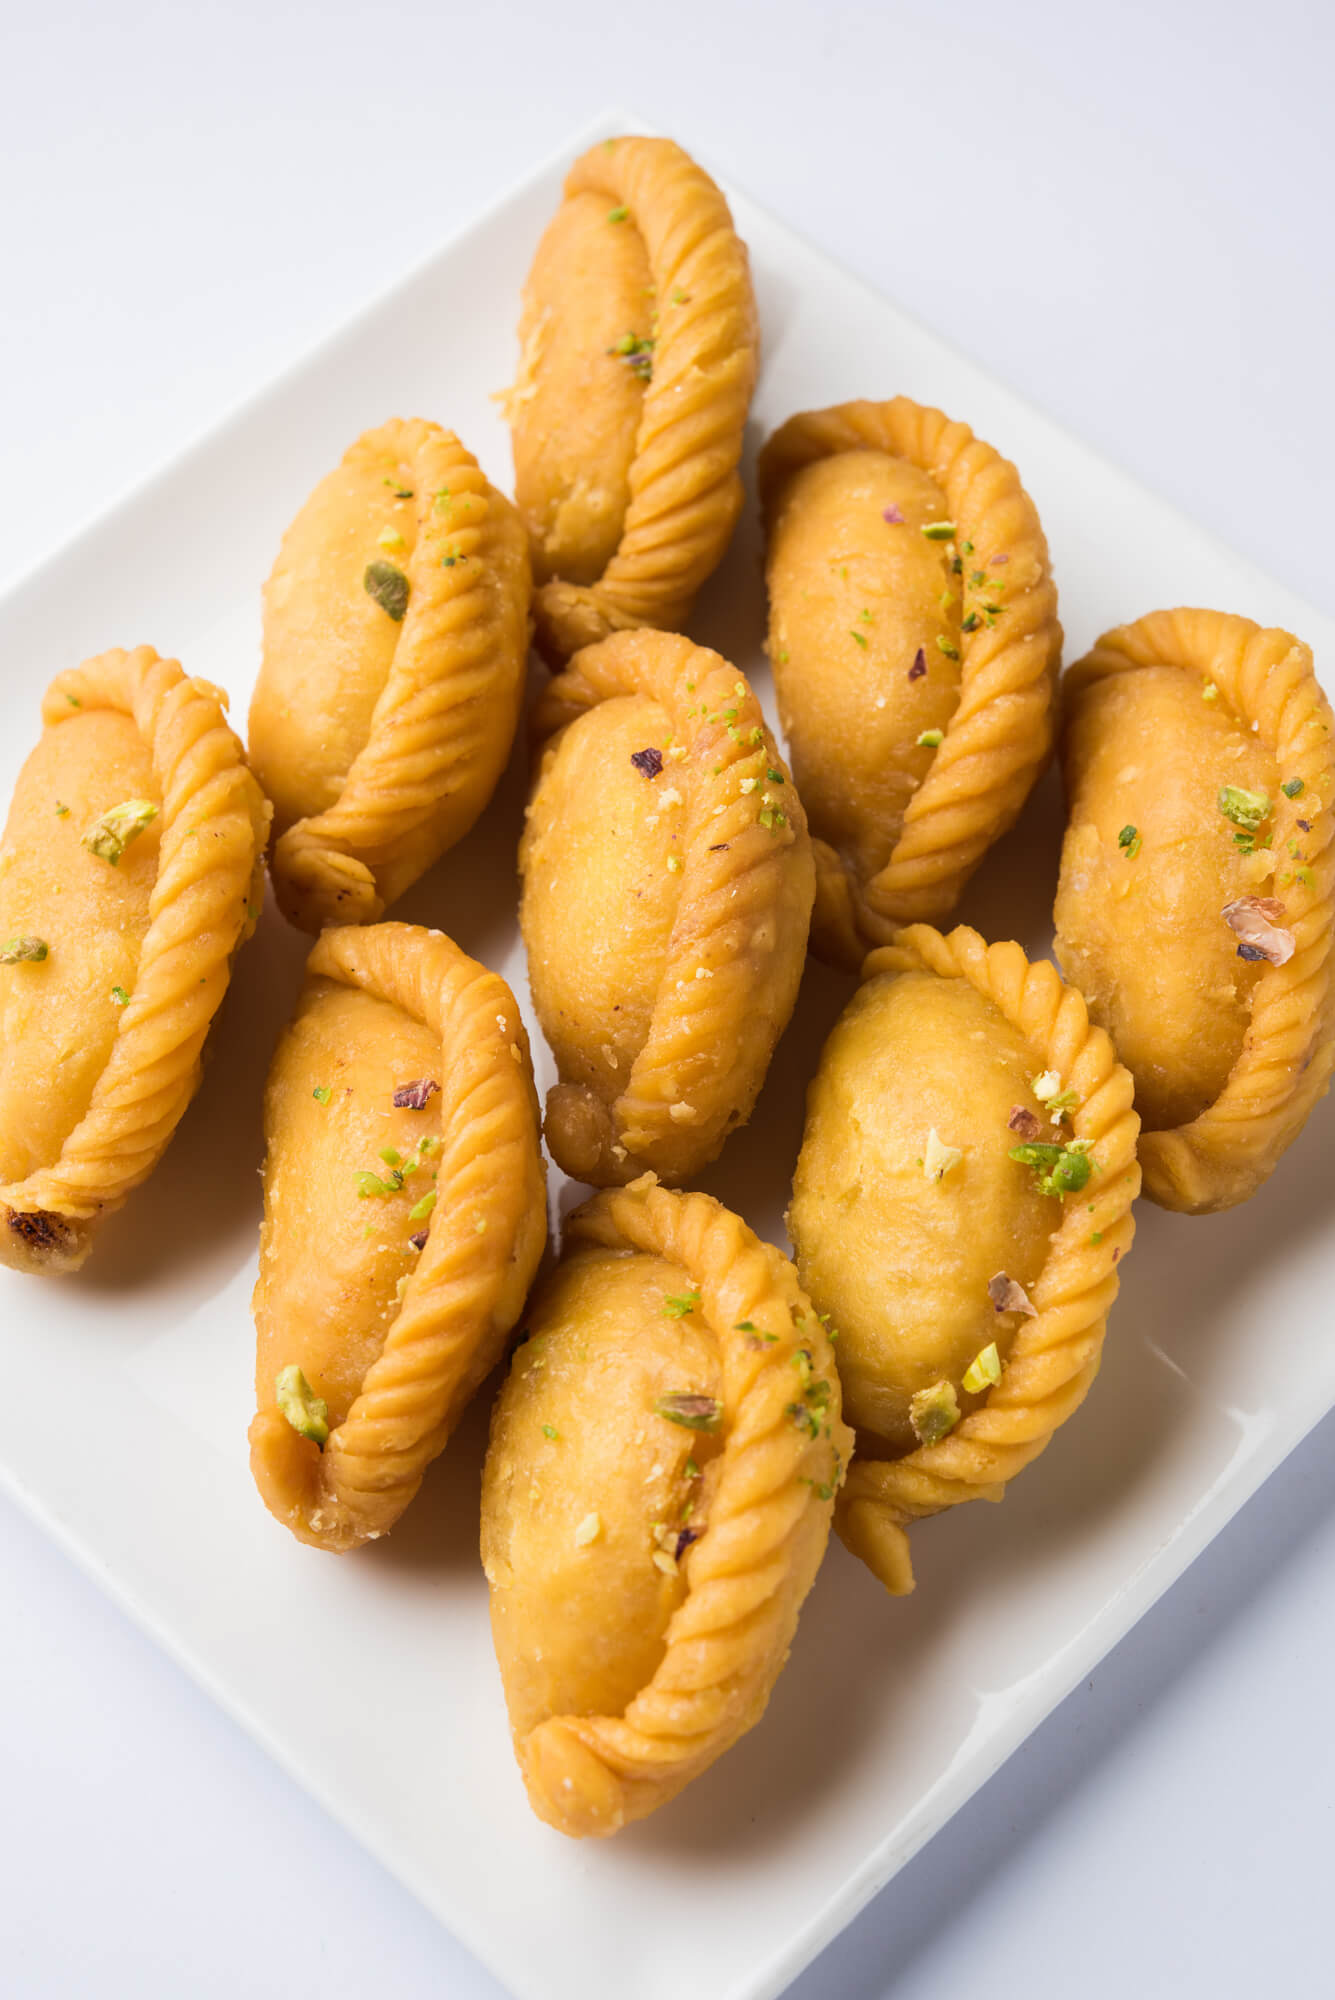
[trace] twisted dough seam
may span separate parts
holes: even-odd
[[[550,1716],[515,1745],[530,1799],[538,1816],[570,1835],[609,1834],[673,1796],[759,1719],[791,1643],[802,1599],[816,1572],[828,1535],[828,1503],[818,1490],[835,1484],[853,1443],[841,1415],[831,1344],[790,1263],[709,1195],[666,1191],[647,1174],[625,1189],[603,1192],[569,1218],[565,1242],[650,1253],[679,1264],[700,1294],[699,1312],[717,1339],[722,1366],[725,1449],[704,1535],[682,1559],[689,1593],[669,1622],[663,1660],[621,1716]],[[812,1436],[794,1421],[793,1408],[801,1393],[797,1350],[809,1352],[812,1374],[830,1382],[829,1435]]]
[[[899,924],[947,915],[986,852],[1011,826],[1051,754],[1062,635],[1044,533],[1015,467],[964,425],[902,396],[880,403],[862,400],[793,416],[765,443],[757,467],[765,520],[772,522],[790,478],[806,464],[847,451],[872,449],[906,460],[934,479],[943,492],[960,543],[973,542],[972,564],[986,570],[990,556],[1004,552],[1009,560],[996,578],[1006,589],[1005,609],[994,626],[961,633],[960,699],[922,784],[910,800],[888,861],[871,879],[858,881],[830,844],[816,840],[818,881],[814,932],[823,955],[855,969],[868,947],[890,942]]]
[[[1090,1024],[1085,1000],[1048,961],[1029,962],[1017,942],[988,945],[974,930],[961,925],[946,936],[919,924],[901,932],[896,944],[870,954],[863,975],[926,969],[944,978],[964,977],[995,1006],[1032,1047],[1039,1070],[1054,1069],[1079,1100],[1071,1116],[1072,1137],[1088,1141],[1095,1172],[1085,1191],[1068,1197],[1040,1276],[1030,1292],[1038,1316],[1021,1320],[1000,1384],[940,1442],[893,1460],[855,1459],[836,1508],[836,1531],[896,1595],[913,1589],[907,1526],[965,1500],[1002,1498],[1005,1484],[1044,1449],[1056,1429],[1080,1406],[1099,1368],[1106,1319],[1120,1284],[1117,1266],[1134,1239],[1132,1205],[1140,1185],[1132,1080],[1104,1030]]]
[[[129,715],[147,745],[161,797],[159,862],[133,992],[119,1015],[114,1043],[82,1118],[66,1138],[57,1161],[20,1181],[0,1187],[0,1260],[22,1271],[75,1270],[91,1248],[95,1218],[122,1203],[154,1167],[198,1085],[204,1040],[227,986],[232,958],[257,921],[270,810],[210,685],[188,678],[179,663],[144,647],[111,650],[55,677],[42,700],[42,723],[53,728],[97,708]]]
[[[1215,1102],[1191,1122],[1172,1130],[1144,1132],[1139,1149],[1147,1194],[1163,1207],[1193,1213],[1218,1211],[1244,1200],[1259,1187],[1328,1088],[1335,1052],[1332,1025],[1331,943],[1335,911],[1335,747],[1331,706],[1316,678],[1311,650],[1286,631],[1218,612],[1181,608],[1149,615],[1103,635],[1089,654],[1070,669],[1064,699],[1072,704],[1092,682],[1146,667],[1171,665],[1215,683],[1224,702],[1274,755],[1282,782],[1300,777],[1304,788],[1295,800],[1280,792],[1274,802],[1272,841],[1280,874],[1291,842],[1296,842],[1312,875],[1310,885],[1295,873],[1278,893],[1286,908],[1282,923],[1294,934],[1296,950],[1285,966],[1266,966],[1253,991],[1250,1022],[1241,1052]],[[1311,818],[1312,798],[1320,799],[1320,810]]]
[[[579,653],[545,690],[533,714],[536,735],[551,736],[603,701],[621,695],[643,693],[668,711],[675,740],[690,746],[687,760],[666,766],[678,779],[688,773],[692,792],[683,816],[681,892],[649,1031],[622,1091],[611,1105],[588,1085],[559,1082],[547,1096],[546,1136],[554,1158],[572,1176],[607,1186],[632,1181],[649,1163],[663,1180],[679,1181],[716,1156],[730,1130],[748,1115],[764,1073],[755,1074],[755,1021],[769,984],[749,963],[749,946],[779,903],[785,870],[812,867],[805,814],[749,684],[728,661],[682,637],[647,629],[619,634]],[[786,783],[773,789],[787,823],[770,831],[758,821],[764,772],[771,764],[785,772]],[[697,1115],[688,1122],[672,1117],[673,1103],[687,1103]]]
[[[411,467],[418,531],[407,565],[410,594],[388,677],[374,708],[368,740],[352,762],[335,805],[294,823],[275,844],[272,871],[277,899],[290,921],[315,934],[327,924],[374,922],[420,872],[466,832],[476,813],[467,785],[495,737],[495,705],[506,700],[515,712],[504,740],[507,751],[518,714],[527,641],[528,598],[513,603],[497,578],[497,558],[510,524],[508,502],[491,490],[476,460],[455,435],[422,420],[388,423],[352,448],[389,446]],[[497,687],[497,660],[510,647],[517,653],[512,692]],[[466,526],[453,526],[460,508],[438,509],[434,495],[447,488],[453,503],[467,500]],[[423,840],[434,828],[433,851],[423,860]]]
[[[407,1506],[479,1384],[497,1360],[545,1244],[546,1216],[536,1097],[526,1032],[508,985],[442,935],[402,923],[326,930],[309,954],[308,973],[361,989],[422,1021],[441,1041],[441,1147],[436,1192],[426,1240],[382,1347],[344,1421],[332,1430],[324,1450],[297,1433],[274,1405],[259,1411],[250,1426],[251,1466],[265,1503],[301,1541],[337,1552],[386,1534]],[[520,1282],[512,1314],[505,1306],[517,1272]],[[525,1231],[536,1208],[541,1227]]]
[[[684,623],[696,594],[726,547],[743,500],[739,465],[744,427],[757,372],[757,319],[746,248],[736,234],[727,202],[711,178],[676,144],[664,139],[623,138],[596,146],[574,164],[564,185],[566,198],[592,191],[629,210],[628,222],[643,238],[657,301],[658,331],[629,476],[629,498],[620,543],[598,582],[586,587],[555,579],[539,587],[535,605],[538,649],[553,665],[619,629],[647,625],[672,629]]]

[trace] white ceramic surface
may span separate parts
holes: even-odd
[[[1335,1398],[1335,1355],[1326,1336],[1332,1119],[1324,1108],[1263,1194],[1232,1216],[1192,1222],[1143,1207],[1100,1379],[1086,1407],[999,1508],[964,1508],[916,1533],[917,1595],[894,1604],[836,1546],[809,1601],[792,1659],[761,1727],[680,1801],[613,1844],[572,1846],[531,1820],[510,1754],[476,1557],[477,1478],[486,1414],[475,1410],[393,1540],[354,1558],[327,1562],[279,1533],[254,1494],[246,1466],[261,1083],[305,950],[271,906],[239,969],[203,1088],[158,1175],[114,1221],[78,1278],[48,1286],[0,1274],[0,1474],[7,1487],[523,1999],[762,2000],[783,1985],[1027,1734],[1174,1578]],[[350,327],[12,592],[0,607],[0,784],[6,789],[36,730],[39,692],[51,674],[93,650],[147,640],[228,689],[242,721],[257,660],[258,590],[283,524],[356,432],[392,413],[438,415],[508,484],[508,442],[489,394],[510,377],[516,293],[568,159],[590,133]],[[1329,659],[1333,625],[1145,493],[738,196],[734,211],[753,253],[766,343],[754,438],[799,407],[902,390],[966,418],[1021,466],[1052,543],[1071,658],[1105,625],[1167,603],[1211,603],[1300,631]],[[703,1183],[776,1234],[801,1120],[802,1087],[847,985],[814,966],[754,1122]],[[523,775],[517,762],[482,825],[395,912],[442,925],[527,994],[511,912]],[[1041,946],[1054,880],[1059,802],[1051,779],[972,887],[961,916]],[[757,539],[750,515],[691,626],[763,682]]]

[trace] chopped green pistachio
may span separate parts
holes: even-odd
[[[1041,1193],[1061,1198],[1086,1186],[1092,1172],[1092,1163],[1088,1156],[1088,1142],[1076,1140],[1066,1145],[1036,1142],[1025,1143],[1009,1150],[1009,1159],[1034,1168]]]
[[[275,1393],[279,1410],[288,1423],[300,1436],[313,1440],[322,1450],[329,1436],[328,1407],[326,1401],[315,1396],[307,1379],[298,1364],[288,1364],[277,1375]]]
[[[1102,1243],[1103,1239],[1103,1234],[1099,1231],[1092,1231],[1089,1240],[1091,1245],[1096,1246]]]
[[[76,709],[80,709],[82,704],[80,699],[68,693],[65,697],[68,705]]]
[[[942,743],[944,732],[939,728],[931,728],[921,732],[916,740],[918,747],[936,748]]]
[[[665,1317],[681,1318],[697,1310],[701,1301],[701,1295],[699,1289],[694,1289],[683,1295],[666,1295],[663,1310]]]
[[[544,1423],[542,1427],[543,1435],[551,1441],[558,1441],[560,1435],[556,1428],[548,1423]]]
[[[610,223],[621,223],[627,219],[629,212],[628,207],[624,205],[619,205],[614,207],[609,211],[606,219]]]
[[[56,817],[64,817],[69,816],[70,810],[69,806],[57,800],[54,810]]]
[[[698,1479],[702,1476],[700,1468],[693,1455],[687,1457],[683,1469],[683,1477],[692,1480]]]
[[[382,483],[391,489],[396,499],[409,499],[414,497],[414,490],[401,485],[397,480],[386,476]]]
[[[959,1422],[960,1414],[957,1395],[953,1383],[943,1379],[911,1395],[910,1401],[910,1423],[922,1445],[935,1445],[951,1432]]]
[[[329,1086],[318,1085],[313,1088],[312,1095],[315,1100],[323,1105],[328,1105],[332,1097],[332,1090]]]
[[[962,1384],[967,1393],[977,1393],[1001,1382],[1002,1366],[996,1343],[992,1342],[980,1351],[964,1374]]]
[[[1218,690],[1215,683],[1209,682],[1202,688],[1202,699],[1209,704],[1218,700]]]
[[[656,1400],[653,1406],[653,1413],[691,1431],[712,1432],[719,1430],[722,1419],[722,1406],[716,1398],[693,1392],[682,1391],[670,1393]]]
[[[1262,791],[1253,791],[1233,785],[1224,785],[1218,793],[1218,807],[1221,814],[1235,825],[1253,834],[1260,825],[1271,816],[1272,805],[1268,795]]]
[[[935,521],[923,524],[921,531],[925,538],[931,541],[946,541],[952,539],[956,533],[956,525],[950,521]]]
[[[419,1221],[424,1219],[432,1213],[437,1201],[437,1191],[433,1189],[427,1192],[412,1208],[409,1212],[409,1221]]]
[[[385,527],[376,538],[379,546],[396,551],[403,551],[406,547],[406,543],[402,534],[396,529],[392,527]]]
[[[116,1004],[122,1007],[128,1005],[130,996],[126,989],[117,983],[110,990],[110,996]]]
[[[0,964],[12,964],[22,962],[40,962],[46,960],[49,954],[49,948],[47,942],[35,936],[19,936],[10,939],[0,951]]]
[[[125,850],[157,816],[158,808],[150,800],[130,799],[110,808],[91,824],[82,837],[82,843],[91,852],[114,866],[118,864]]]
[[[958,662],[960,657],[958,649],[945,635],[937,635],[936,644],[939,650],[947,657]]]
[[[1125,851],[1128,859],[1134,859],[1142,847],[1142,840],[1137,828],[1132,824],[1126,824],[1120,831],[1118,837],[1118,847]]]
[[[868,643],[866,635],[854,628],[850,630],[850,635],[861,648],[866,649]]]
[[[364,1199],[370,1197],[386,1197],[398,1192],[403,1184],[403,1175],[401,1171],[396,1170],[386,1179],[369,1170],[362,1170],[357,1173],[355,1178],[358,1197]]]
[[[378,1157],[392,1167],[399,1167],[402,1163],[402,1156],[392,1145],[379,1149]]]
[[[369,564],[364,571],[363,586],[366,592],[393,621],[402,622],[409,602],[410,587],[407,576],[391,563],[378,560]]]
[[[768,781],[782,785],[785,781],[783,773],[769,766],[766,771],[766,777]]]
[[[1288,798],[1292,799],[1300,796],[1304,789],[1304,781],[1300,778],[1296,777],[1283,783],[1280,788]]]

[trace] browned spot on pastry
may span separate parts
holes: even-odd
[[[7,1214],[8,1226],[26,1245],[31,1251],[42,1253],[62,1249],[69,1243],[71,1232],[67,1223],[61,1218],[48,1212],[8,1209]]]

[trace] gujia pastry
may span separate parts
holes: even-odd
[[[832,1502],[850,1448],[830,1344],[789,1263],[710,1196],[667,1192],[649,1174],[626,1189],[598,1196],[568,1222],[564,1260],[531,1303],[529,1329],[495,1409],[483,1483],[482,1553],[491,1593],[492,1627],[518,1760],[535,1813],[570,1836],[610,1834],[669,1800],[759,1720],[791,1644],[800,1607],[826,1548]]]
[[[529,530],[539,587],[536,606],[538,648],[554,663],[622,627],[683,625],[696,593],[726,548],[743,496],[737,465],[757,366],[757,324],[747,256],[720,190],[680,148],[667,140],[629,137],[603,142],[578,161],[567,178],[564,201],[540,245],[523,294],[518,378],[504,398],[513,438],[517,501]]]
[[[267,1507],[303,1542],[341,1552],[387,1533],[409,1503],[473,1393],[496,1362],[524,1303],[546,1241],[546,1210],[536,1099],[525,1032],[509,988],[438,932],[389,923],[327,931],[312,950],[302,1002],[276,1053],[266,1089],[265,1211],[256,1294],[258,1412],[250,1427],[251,1467]]]
[[[836,1525],[843,1539],[896,1594],[913,1588],[906,1527],[962,1500],[1002,1498],[1005,1483],[1042,1451],[1054,1430],[1080,1405],[1098,1369],[1106,1317],[1118,1290],[1118,1265],[1133,1240],[1131,1205],[1139,1186],[1132,1082],[1103,1030],[1090,1026],[1084,1001],[1046,961],[1030,964],[1014,942],[987,946],[975,932],[914,926],[866,961],[864,981],[827,1041],[809,1099],[789,1218],[801,1283],[837,1329],[846,1415],[858,1434],[857,1454],[840,1499]]]
[[[676,635],[626,632],[579,653],[551,684],[536,712],[537,731],[553,735],[543,757],[521,846],[521,921],[535,1006],[562,1078],[547,1097],[546,1137],[554,1159],[570,1176],[601,1185],[630,1181],[649,1166],[664,1180],[681,1181],[717,1155],[729,1130],[746,1122],[795,999],[805,956],[814,874],[804,813],[749,685],[726,660]]]
[[[1332,811],[1335,771],[1331,708],[1314,676],[1311,651],[1289,633],[1211,611],[1179,610],[1154,614],[1106,634],[1067,677],[1063,755],[1070,810],[1055,911],[1058,957],[1110,1034],[1135,1079],[1146,1192],[1165,1207],[1199,1213],[1223,1209],[1245,1199],[1263,1183],[1328,1086],[1332,1063]]]
[[[27,1273],[69,1271],[85,1261],[99,1218],[119,1207],[155,1167],[199,1082],[204,1041],[227,987],[233,956],[259,917],[269,810],[223,715],[224,696],[146,647],[108,652],[56,677],[42,701],[44,732],[19,775],[0,852],[0,1261]]]
[[[899,397],[884,403],[860,401],[793,417],[765,444],[758,467],[768,541],[769,647],[782,723],[811,824],[818,868],[813,950],[855,971],[868,947],[889,942],[898,923],[948,914],[987,849],[1010,827],[1050,754],[1061,632],[1044,534],[1013,464],[938,411]]]
[[[523,529],[510,503],[487,483],[475,460],[454,435],[431,423],[393,421],[362,436],[316,489],[289,528],[264,593],[264,654],[248,722],[251,762],[274,804],[276,841],[271,866],[278,901],[291,921],[314,933],[327,924],[373,921],[475,823],[505,766],[519,717],[525,671],[531,583]]]

